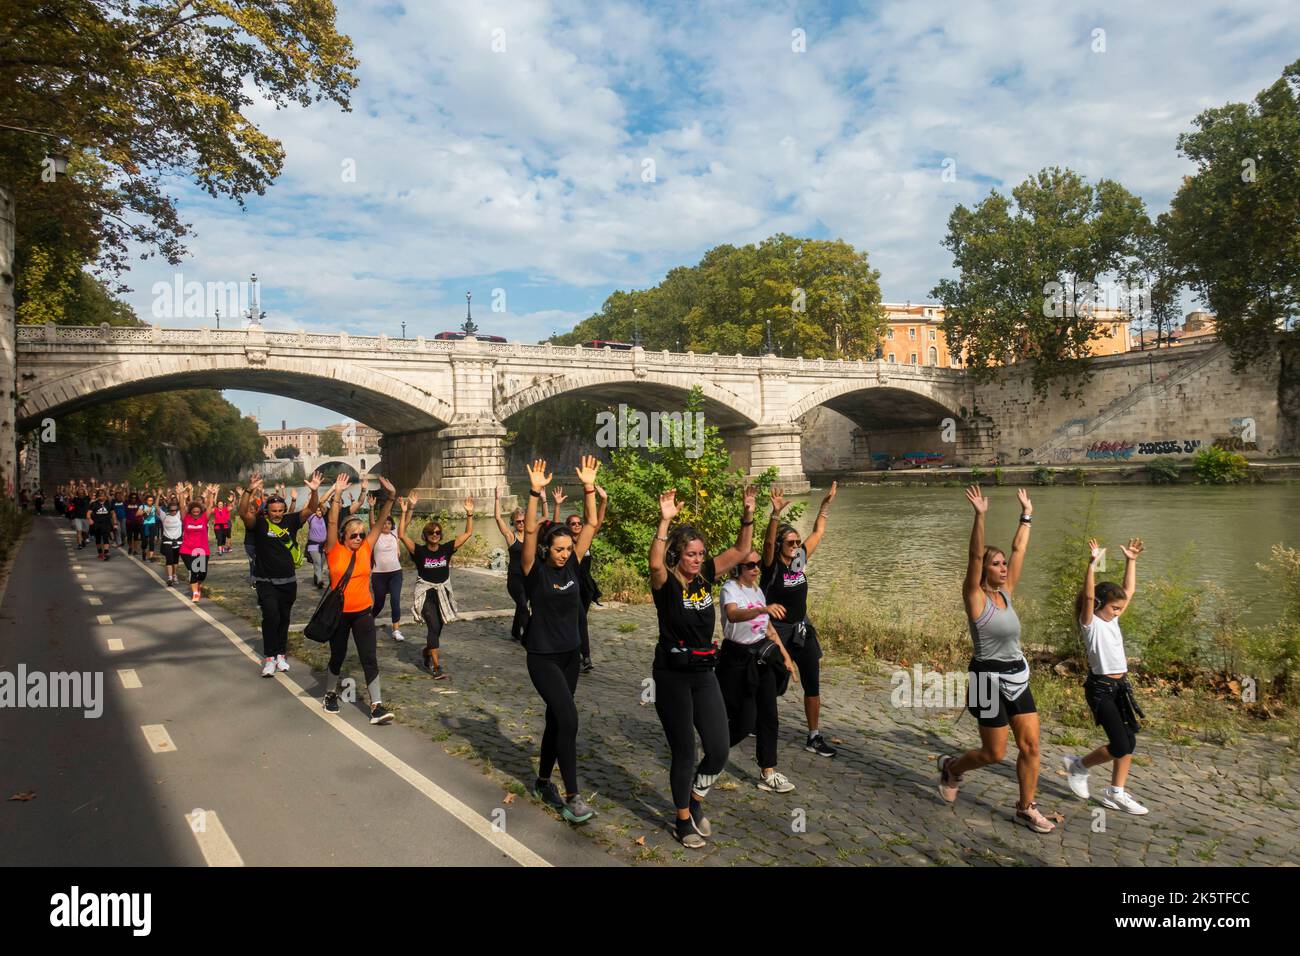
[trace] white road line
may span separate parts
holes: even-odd
[[[93,585],[89,584],[81,584],[83,590],[88,591],[93,591],[94,589]]]
[[[79,580],[84,580],[88,579],[88,575],[84,573],[78,573],[74,576]]]
[[[79,564],[75,564],[71,566],[73,571],[79,571],[83,570],[83,566]]]
[[[97,606],[102,605],[102,599],[97,597],[91,596],[87,598],[91,605]]]
[[[485,840],[523,866],[552,866],[549,862],[522,843],[503,831],[495,831],[488,819],[426,777],[417,770],[341,718],[328,715],[319,702],[294,681],[283,673],[278,673],[274,679],[284,686],[311,712]],[[180,593],[166,587],[166,592],[221,633],[252,662],[262,664],[263,657],[229,627],[214,618],[202,608],[194,605]],[[132,560],[162,585],[164,580],[150,567],[131,555]]]
[[[113,623],[110,615],[102,614],[97,616],[97,622],[101,625],[110,625]]]
[[[164,725],[156,724],[152,725],[142,725],[141,729],[152,751],[156,753],[175,752],[177,749]]]
[[[122,669],[117,672],[122,684],[125,689],[138,689],[143,686],[137,675],[136,671],[132,669]]]
[[[107,649],[111,651],[120,651],[124,650],[124,645],[122,639],[113,638],[107,639]]]
[[[220,821],[216,812],[212,810],[196,810],[185,816],[208,866],[213,867],[241,867],[245,865],[241,857]]]

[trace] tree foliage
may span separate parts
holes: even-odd
[[[1178,137],[1178,151],[1196,163],[1196,173],[1184,180],[1163,220],[1170,236],[1171,254],[1215,316],[1217,337],[1229,347],[1237,370],[1271,355],[1276,347],[1275,333],[1300,317],[1300,152],[1300,63],[1299,59],[1284,70],[1282,76],[1250,104],[1232,103],[1205,111],[1194,119],[1195,129]]]
[[[560,345],[600,339],[631,342],[637,332],[644,348],[759,355],[764,349],[769,320],[774,348],[780,355],[833,358],[871,358],[885,323],[877,272],[869,266],[867,255],[841,240],[816,240],[777,234],[759,244],[739,247],[724,244],[708,251],[697,266],[674,268],[654,289],[615,292],[607,298],[600,312],[579,323],[571,332],[551,339]]]
[[[944,331],[950,350],[964,356],[964,364],[979,378],[988,378],[995,367],[1008,362],[1034,359],[1032,383],[1039,394],[1045,393],[1054,380],[1078,380],[1087,376],[1084,361],[1090,354],[1090,342],[1106,333],[1093,315],[1094,292],[1107,278],[1127,274],[1139,258],[1139,239],[1152,228],[1142,200],[1112,180],[1102,179],[1093,186],[1071,170],[1056,167],[1042,170],[1013,189],[1010,198],[994,190],[973,209],[959,204],[950,215],[944,246],[952,252],[958,278],[942,280],[931,292],[945,307]]]
[[[321,431],[319,435],[318,450],[321,455],[342,455],[346,453],[344,442],[338,432],[326,429]]]

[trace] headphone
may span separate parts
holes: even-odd
[[[702,541],[704,536],[693,526],[689,525],[681,525],[670,536],[665,555],[665,559],[668,566],[676,566],[682,554],[678,549],[682,544],[698,539]]]

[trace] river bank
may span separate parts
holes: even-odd
[[[1037,465],[1014,465],[971,467],[918,467],[881,470],[826,473],[810,472],[807,479],[814,485],[828,485],[833,479],[843,486],[892,484],[956,486],[978,481],[985,483],[1027,486],[1049,484],[1106,485],[1151,485],[1151,475],[1144,462],[1107,462],[1064,467]],[[1247,483],[1300,483],[1300,460],[1250,461]],[[1199,483],[1190,461],[1179,463],[1177,478],[1170,483],[1192,485]]]

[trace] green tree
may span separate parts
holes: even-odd
[[[338,432],[329,429],[320,431],[318,447],[320,454],[332,456],[345,454],[344,442]]]
[[[637,333],[644,348],[756,355],[764,350],[769,324],[775,350],[785,355],[801,355],[811,358],[872,358],[886,318],[880,304],[879,273],[869,267],[867,256],[841,240],[815,240],[778,234],[755,246],[722,245],[708,251],[696,266],[674,268],[654,289],[611,293],[597,314],[578,324],[572,332],[551,339],[561,345],[599,339],[631,341]]]
[[[692,457],[686,443],[676,440],[664,446],[618,449],[611,454],[610,463],[602,468],[598,479],[608,493],[611,519],[596,541],[604,540],[603,547],[628,559],[641,575],[648,574],[647,553],[659,521],[659,494],[674,488],[682,508],[676,523],[694,525],[705,537],[711,554],[731,546],[738,533],[742,510],[741,494],[748,478],[733,465],[717,426],[706,425],[699,456]],[[777,477],[775,467],[754,478],[762,502]],[[702,414],[705,402],[700,388],[691,391],[683,411]],[[787,514],[787,520],[795,520],[802,512],[803,504],[797,504]],[[761,540],[755,539],[755,547],[761,549]]]
[[[294,446],[288,445],[275,448],[274,455],[277,459],[293,459],[298,457],[300,451]]]
[[[1217,336],[1229,347],[1237,370],[1272,355],[1277,346],[1277,331],[1287,326],[1292,349],[1300,335],[1293,326],[1300,313],[1300,136],[1300,63],[1300,59],[1284,69],[1281,77],[1250,104],[1232,103],[1205,111],[1194,119],[1194,129],[1179,136],[1178,150],[1196,164],[1196,174],[1185,178],[1164,218],[1174,261],[1185,269],[1195,289],[1214,314]]]
[[[1138,255],[1138,240],[1148,222],[1143,202],[1119,184],[1104,178],[1092,186],[1071,170],[1055,167],[1041,171],[1013,189],[1010,199],[994,190],[972,210],[959,204],[950,215],[944,246],[952,252],[958,278],[942,280],[931,292],[945,308],[944,331],[950,348],[979,379],[988,379],[1002,363],[1033,359],[1032,379],[1035,390],[1043,395],[1054,381],[1064,380],[1063,392],[1069,395],[1071,382],[1086,380],[1090,343],[1106,331],[1093,317],[1096,291],[1108,277],[1125,275]]]

